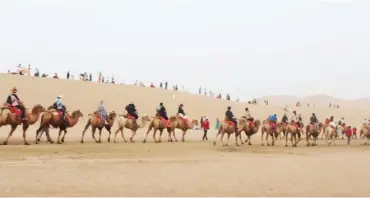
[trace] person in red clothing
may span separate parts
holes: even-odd
[[[356,127],[352,127],[352,139],[357,139],[357,128]]]
[[[203,141],[206,140],[208,140],[207,135],[207,131],[208,133],[210,123],[209,122],[208,117],[205,117],[204,122],[203,120],[202,126],[204,133],[203,137]]]
[[[351,138],[352,134],[352,131],[351,126],[347,126],[349,127],[346,127],[345,134],[347,137],[347,145],[351,144],[350,143]]]

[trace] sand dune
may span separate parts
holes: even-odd
[[[140,142],[133,144],[126,144],[121,141],[116,144],[106,142],[107,132],[103,134],[103,144],[96,144],[91,141],[90,131],[85,137],[85,144],[80,144],[79,141],[83,127],[88,119],[87,114],[95,110],[100,100],[104,100],[107,109],[123,112],[124,107],[130,100],[134,100],[141,114],[154,115],[155,109],[159,102],[164,102],[170,116],[176,113],[178,104],[183,103],[189,118],[198,119],[202,116],[209,116],[213,128],[216,117],[223,119],[226,107],[231,105],[236,116],[242,116],[245,107],[249,107],[253,116],[263,120],[269,113],[276,112],[281,117],[284,101],[295,102],[287,97],[275,97],[276,101],[281,100],[281,104],[270,101],[270,105],[250,105],[181,92],[125,85],[102,84],[98,83],[0,74],[0,92],[5,101],[11,87],[16,86],[27,107],[37,104],[50,106],[58,94],[63,94],[65,103],[70,110],[79,109],[86,115],[75,128],[69,130],[65,145],[50,145],[46,144],[26,146],[22,146],[20,127],[9,142],[9,146],[0,147],[0,160],[3,165],[0,177],[4,179],[0,183],[0,189],[3,196],[55,196],[56,194],[65,196],[235,196],[366,196],[370,194],[367,185],[370,181],[367,171],[369,150],[360,144],[359,140],[353,142],[353,146],[347,147],[343,141],[339,141],[337,147],[329,147],[321,140],[318,147],[305,147],[302,141],[298,148],[284,147],[280,140],[275,148],[260,147],[259,133],[252,139],[254,146],[231,147],[212,146],[211,142],[200,142],[201,131],[189,131],[187,137],[188,142],[154,144],[151,140],[145,145]],[[357,107],[334,109],[323,106],[309,107],[303,106],[298,111],[306,120],[313,111],[322,119],[327,115],[344,116],[349,124],[359,126],[367,112],[359,108],[359,101],[338,101],[342,104]],[[0,142],[7,136],[9,126],[0,127]],[[27,139],[33,142],[37,125],[30,128]],[[308,98],[313,101],[323,101],[328,98],[319,96]],[[138,131],[137,142],[143,139],[145,129]],[[214,139],[215,131],[211,130],[209,136],[210,140]],[[56,130],[52,130],[53,139],[56,137]],[[367,99],[360,104],[368,104]],[[126,129],[125,135],[131,135]],[[165,133],[164,140],[168,137]],[[234,143],[233,138],[230,143]]]

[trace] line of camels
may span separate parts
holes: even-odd
[[[311,125],[307,125],[304,130],[303,123],[300,128],[294,124],[277,123],[274,130],[266,118],[262,123],[259,119],[251,122],[244,118],[239,118],[237,124],[237,130],[232,122],[226,120],[221,122],[216,138],[213,143],[215,146],[219,136],[221,136],[220,140],[223,146],[227,146],[231,135],[235,133],[235,145],[240,146],[239,141],[242,144],[247,143],[251,146],[251,137],[261,129],[261,145],[264,146],[264,138],[268,146],[274,146],[276,141],[280,136],[280,139],[285,138],[285,145],[287,148],[289,136],[293,147],[296,147],[301,139],[301,135],[305,132],[306,140],[306,146],[315,146],[321,131],[323,140],[324,135],[328,145],[336,145],[336,140],[339,134],[344,132],[344,127],[340,126],[336,128],[320,123],[316,126]],[[181,141],[185,141],[186,132],[190,129],[199,124],[195,118],[186,124],[182,118],[176,115],[169,118],[168,123],[163,122],[162,118],[157,115],[152,117],[146,115],[140,116],[136,122],[129,118],[126,114],[122,115],[118,115],[113,111],[108,114],[107,122],[103,121],[97,112],[91,114],[82,132],[81,143],[84,143],[84,136],[90,126],[92,130],[92,137],[96,143],[102,143],[101,138],[102,130],[105,129],[109,132],[108,142],[111,142],[111,132],[113,124],[117,121],[118,127],[114,134],[113,142],[116,142],[116,136],[120,133],[125,143],[128,142],[125,137],[123,132],[124,128],[130,129],[133,133],[128,141],[135,142],[134,138],[138,129],[143,128],[148,125],[143,143],[146,143],[149,133],[153,130],[153,138],[155,142],[161,142],[163,131],[166,129],[168,133],[168,142],[178,141],[175,134],[175,129],[180,129],[182,133]],[[48,142],[54,143],[50,136],[50,126],[59,129],[57,144],[64,143],[68,128],[73,128],[84,114],[78,109],[71,112],[67,112],[65,122],[61,117],[61,113],[56,110],[51,106],[46,109],[40,104],[33,107],[30,112],[27,108],[26,113],[27,120],[22,120],[19,116],[12,112],[10,108],[6,107],[1,107],[0,116],[0,127],[10,125],[11,129],[6,139],[4,140],[3,145],[7,145],[10,138],[18,126],[21,125],[23,130],[23,139],[25,145],[30,145],[26,137],[26,133],[30,125],[34,125],[41,116],[40,125],[36,132],[35,143],[38,144],[45,133]],[[364,124],[360,130],[360,136],[362,139],[366,137],[365,145],[368,145],[370,140],[370,128]],[[242,131],[248,138],[244,141],[242,140]],[[97,129],[99,132],[98,140],[95,136]],[[226,142],[224,140],[224,134],[228,134]],[[157,131],[159,131],[159,139],[156,138]],[[268,138],[271,137],[271,145]]]

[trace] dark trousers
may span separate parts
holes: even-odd
[[[203,141],[206,140],[208,140],[207,135],[208,130],[206,129],[204,129]]]
[[[62,112],[62,118],[65,119],[65,116],[66,112],[64,108],[60,109],[57,109],[57,110]]]
[[[25,118],[25,108],[23,106],[19,105],[16,105],[18,106],[14,106],[21,110],[22,114],[21,113],[21,118]]]
[[[128,113],[136,119],[138,119],[138,115],[135,113]]]

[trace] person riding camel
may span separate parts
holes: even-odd
[[[245,112],[244,116],[241,116],[251,122],[255,121],[254,120],[254,119],[251,115],[248,108],[245,108]]]
[[[107,112],[103,104],[104,102],[105,101],[101,100],[96,112],[98,113],[103,120],[104,124],[107,122],[107,118],[108,118]]]
[[[23,105],[22,101],[20,99],[17,94],[17,88],[15,87],[13,87],[11,91],[12,92],[7,98],[7,99],[6,103],[10,106],[18,108],[21,112],[21,119],[23,120],[27,120],[26,116],[25,115],[25,111],[26,111],[24,106]]]
[[[336,125],[334,120],[334,116],[331,116],[329,120],[330,122],[329,121],[329,126],[333,126],[331,127],[336,128]]]
[[[291,117],[291,124],[296,125],[294,126],[299,127],[297,123],[297,116],[296,111],[293,111],[293,113]]]
[[[273,130],[276,130],[277,116],[274,112],[273,114],[269,115],[268,120],[270,125]]]
[[[133,123],[136,123],[136,121],[138,118],[138,116],[136,106],[135,106],[133,101],[131,101],[130,104],[128,104],[125,108],[126,111],[128,115],[134,118],[133,121]]]
[[[62,100],[63,96],[62,95],[58,95],[56,100],[53,104],[53,107],[58,111],[62,112],[62,121],[66,121],[66,109],[65,105],[64,105]]]
[[[314,112],[313,114],[312,112],[312,116],[310,118],[310,124],[317,127],[318,130],[318,120]]]
[[[343,117],[338,121],[338,125],[342,125],[341,126],[345,127],[345,121]]]
[[[186,125],[188,125],[188,120],[183,108],[184,105],[182,104],[180,104],[178,108],[178,110],[177,114],[181,117],[185,124]]]
[[[288,118],[285,112],[281,120],[281,122],[285,124],[286,126],[288,123]]]
[[[165,107],[164,106],[162,102],[161,102],[157,108],[156,110],[158,115],[162,118],[166,120],[168,120],[167,112]]]
[[[326,117],[325,120],[325,125],[329,125],[330,121],[329,117]]]
[[[231,110],[231,107],[229,106],[228,105],[227,110],[225,113],[226,118],[228,121],[232,121],[234,124],[235,132],[237,132],[237,128],[236,125],[237,127],[237,122]]]

